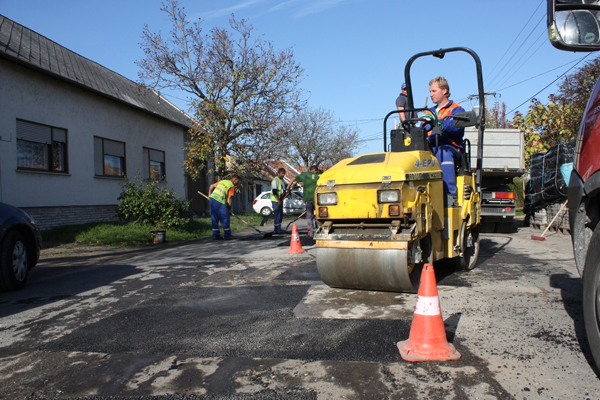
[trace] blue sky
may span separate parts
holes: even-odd
[[[256,35],[262,35],[279,49],[292,47],[295,58],[306,71],[302,86],[309,94],[309,106],[330,109],[343,124],[357,126],[364,141],[360,153],[382,151],[382,118],[395,108],[395,99],[400,91],[406,62],[413,54],[448,47],[468,47],[477,52],[482,62],[486,92],[497,94],[488,98],[488,102],[505,101],[509,110],[526,112],[529,98],[535,95],[543,102],[556,90],[557,78],[588,54],[558,51],[546,40],[546,0],[457,0],[453,1],[361,0],[180,0],[191,20],[202,18],[205,33],[215,26],[226,27],[232,13],[239,19],[248,19]],[[66,47],[132,80],[137,80],[138,68],[134,61],[144,58],[140,44],[143,26],[147,23],[152,31],[167,33],[171,27],[160,9],[163,0],[0,0],[0,13]],[[441,60],[431,57],[413,63],[411,79],[413,84],[415,105],[423,106],[428,95],[428,80],[443,74],[449,81],[453,99],[469,110],[477,102],[468,100],[477,90],[474,64],[470,56],[454,53]],[[180,108],[187,109],[185,95],[177,93],[162,93]]]

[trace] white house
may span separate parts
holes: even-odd
[[[140,89],[136,83],[102,66],[75,53],[5,17],[0,14],[0,201],[22,208],[31,213],[43,229],[59,225],[114,219],[114,212],[125,176],[134,177],[139,173],[143,179],[166,177],[167,186],[173,189],[178,197],[194,200],[198,209],[207,209],[206,204],[197,199],[196,190],[206,190],[206,182],[192,182],[186,179],[183,168],[185,133],[191,126],[188,115],[152,91]]]

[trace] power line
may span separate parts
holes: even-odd
[[[579,62],[589,55],[589,54],[579,59],[570,61],[570,62],[563,64],[551,69],[513,84],[497,90],[494,92],[501,94],[500,92],[513,87],[521,84],[549,73],[556,70],[573,63]],[[466,97],[455,101],[458,103],[469,101],[471,96]]]
[[[504,65],[495,77],[491,79],[492,80],[488,83],[491,85],[508,65],[531,36],[535,30],[539,25],[545,18],[545,15],[542,15],[542,16],[538,22],[519,47],[513,54],[510,58]]]
[[[381,141],[382,139],[382,137],[378,138],[365,139],[357,140],[358,143],[362,143],[374,141]]]
[[[518,85],[523,83],[541,76],[546,74],[563,67],[572,63],[580,61],[587,56],[585,56],[577,60],[573,60],[567,63],[561,65],[550,70],[544,72],[511,85],[497,90],[499,92]]]
[[[500,78],[501,82],[497,82],[497,86],[505,85],[504,84],[521,69],[546,42],[546,38],[547,34],[544,30],[538,37],[536,42],[535,40],[523,54],[507,72]],[[502,79],[514,69],[517,65],[528,53],[529,57],[507,78],[503,80]],[[540,43],[536,50],[531,53],[528,51],[538,42]]]
[[[372,133],[364,137],[363,140],[374,140],[381,139],[382,137],[382,131],[379,131],[375,133]]]
[[[372,119],[353,120],[345,121],[337,121],[340,123],[344,123],[353,124],[357,122],[361,122],[363,124],[372,122],[377,121],[381,121],[384,119],[382,118],[374,118]]]
[[[518,106],[514,108],[507,112],[507,115],[511,113],[515,110],[519,108],[526,103],[537,96],[539,94],[549,87],[559,79],[563,77],[565,75],[582,61],[590,55],[593,53],[591,52],[585,56],[581,58],[578,62],[568,69],[554,80],[542,89],[525,101]]]
[[[544,0],[541,0],[540,4],[538,6],[534,11],[521,30],[517,35],[511,44],[490,72],[490,76],[498,65],[499,65],[502,60],[516,41],[526,27],[534,16],[537,11],[539,8],[544,2]]]

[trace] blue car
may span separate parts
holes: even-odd
[[[20,289],[25,286],[29,272],[37,263],[39,259],[41,249],[42,241],[40,230],[35,223],[30,215],[22,210],[4,203],[0,203],[0,291],[12,291]]]

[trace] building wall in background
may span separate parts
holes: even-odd
[[[175,190],[177,197],[187,198],[185,178],[183,168],[184,153],[183,149],[184,127],[121,103],[4,59],[0,59],[0,160],[0,201],[19,207],[31,210],[43,209],[45,213],[51,213],[54,206],[59,216],[67,206],[73,208],[90,207],[106,211],[117,204],[123,178],[96,176],[94,162],[94,136],[125,143],[126,176],[132,177],[144,171],[144,148],[163,151],[167,186]],[[17,119],[67,130],[67,157],[68,167],[65,173],[26,171],[17,168]],[[53,223],[61,221],[52,218]]]

